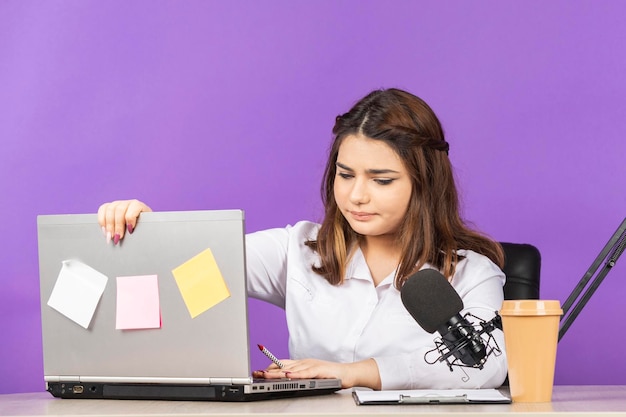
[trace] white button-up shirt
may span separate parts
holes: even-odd
[[[393,285],[393,272],[376,287],[362,253],[358,248],[351,258],[343,284],[334,286],[310,269],[312,264],[320,265],[319,255],[304,245],[305,241],[316,239],[319,225],[311,222],[300,222],[292,226],[248,234],[246,238],[248,290],[250,296],[266,301],[285,309],[289,335],[289,352],[292,359],[312,358],[347,363],[372,358],[377,362],[383,389],[448,388],[491,388],[500,386],[506,375],[506,359],[502,332],[498,330],[492,333],[502,352],[500,356],[490,355],[483,369],[453,367],[452,373],[445,363],[427,364],[424,355],[435,347],[434,341],[439,334],[430,334],[421,328],[404,307],[399,292]],[[464,310],[486,321],[490,321],[501,307],[503,297],[504,273],[486,257],[471,251],[462,250],[458,253],[464,257],[458,264],[451,283],[463,300]],[[430,362],[441,356],[435,351],[427,356]]]

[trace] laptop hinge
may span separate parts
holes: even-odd
[[[69,382],[114,383],[126,383],[139,384],[143,383],[154,384],[174,384],[197,385],[219,384],[222,385],[248,385],[252,383],[252,377],[232,378],[213,377],[203,378],[167,377],[123,377],[101,376],[46,376],[45,379],[46,382]]]
[[[237,385],[248,385],[252,384],[252,378],[211,378],[211,383],[214,384]]]
[[[44,376],[44,381],[47,382],[75,382],[80,381],[80,377],[78,376],[65,376],[67,375],[59,376],[53,376],[48,375]]]

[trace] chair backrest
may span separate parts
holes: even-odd
[[[526,244],[500,242],[503,248],[505,256],[505,262],[503,270],[506,276],[506,282],[504,288],[504,298],[508,300],[513,299],[539,299],[540,291],[540,280],[541,258],[539,250],[534,245]]]

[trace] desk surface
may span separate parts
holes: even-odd
[[[626,386],[555,386],[553,393],[553,401],[548,403],[522,404],[524,403],[484,405],[433,405],[359,406],[353,401],[350,390],[343,390],[334,394],[293,399],[261,401],[246,403],[229,403],[178,401],[94,400],[70,400],[53,398],[48,392],[0,395],[0,416],[164,416],[171,417],[202,416],[266,416],[270,415],[339,417],[368,415],[435,416],[454,414],[479,417],[494,416],[509,413],[521,416],[544,416],[565,413],[569,416],[595,416],[604,414],[614,416],[626,416]]]

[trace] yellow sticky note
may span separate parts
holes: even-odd
[[[194,318],[216,305],[230,296],[230,293],[212,253],[210,249],[206,250],[195,256],[172,271],[181,294],[192,318]]]

